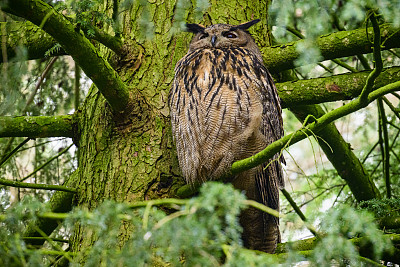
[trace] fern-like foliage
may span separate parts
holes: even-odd
[[[58,43],[56,44],[45,52],[45,57],[48,58],[53,56],[57,54],[61,51],[62,48],[60,44]]]
[[[62,227],[71,233],[77,223],[98,239],[89,250],[77,254],[66,252],[59,246],[52,245],[53,251],[28,249],[21,235],[27,224],[35,224],[37,215],[48,210],[41,202],[31,197],[27,197],[12,208],[3,207],[4,212],[0,219],[0,266],[17,266],[26,265],[45,266],[56,257],[47,254],[61,254],[70,260],[70,266],[82,266],[78,262],[83,258],[86,266],[133,266],[163,266],[167,265],[176,266],[292,266],[301,261],[308,261],[311,266],[328,266],[335,264],[361,266],[360,256],[357,247],[349,239],[356,236],[373,245],[371,258],[378,260],[383,251],[390,251],[391,247],[390,241],[377,229],[372,216],[349,207],[336,208],[316,217],[316,223],[323,234],[312,251],[305,254],[290,250],[283,256],[276,256],[244,249],[241,240],[241,229],[238,218],[240,210],[244,208],[244,195],[231,186],[218,183],[206,183],[201,189],[199,196],[186,201],[184,205],[174,206],[178,210],[169,214],[156,207],[133,208],[127,204],[107,201],[92,211],[77,209],[66,215]],[[129,240],[122,242],[118,237],[122,228],[129,230]],[[5,199],[0,203],[8,203]]]

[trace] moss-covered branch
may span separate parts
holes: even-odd
[[[260,152],[251,157],[233,163],[231,170],[227,175],[231,177],[233,175],[257,166],[265,162],[283,149],[300,141],[308,137],[309,134],[316,133],[320,131],[330,123],[338,119],[365,107],[366,105],[357,98],[347,104],[328,113],[327,113],[315,121],[291,134],[287,135],[280,139],[272,143]],[[384,86],[372,92],[368,96],[368,104],[380,97],[392,92],[400,90],[400,81],[398,81]]]
[[[366,200],[374,198],[379,198],[379,192],[375,185],[368,174],[365,171],[362,164],[352,151],[350,146],[343,138],[333,123],[330,123],[316,134],[317,140],[329,160],[338,172],[338,173],[347,183],[357,201]],[[302,123],[310,115],[316,118],[322,117],[326,113],[317,105],[309,105],[290,109]]]
[[[24,47],[27,51],[27,60],[35,59],[44,58],[45,52],[54,46],[57,42],[48,34],[39,28],[35,25],[29,22],[12,21],[10,22],[0,22],[0,27],[6,31],[2,34],[6,34],[6,48],[7,56],[8,60],[12,60],[16,56],[16,52],[19,47]],[[64,54],[64,51],[59,51],[57,54],[59,55]],[[3,57],[0,57],[0,63],[4,61]]]
[[[115,53],[119,55],[126,52],[127,51],[124,51],[123,43],[122,39],[116,36],[113,36],[104,32],[93,26],[91,29],[93,32],[93,36],[87,38],[95,40],[114,51]],[[90,29],[85,29],[83,30],[87,31]]]
[[[45,137],[73,137],[73,115],[64,115],[62,116],[36,116],[4,117],[0,117],[0,137],[28,137],[32,138]]]
[[[75,193],[76,189],[58,185],[38,184],[33,183],[29,183],[14,181],[9,180],[0,178],[0,185],[23,188],[39,189],[46,190],[52,190],[68,192]]]
[[[365,29],[356,29],[358,30],[346,31],[342,31],[325,35],[318,37],[316,41],[324,60],[328,60],[343,57],[356,55],[360,54],[371,53],[372,51],[371,39],[368,39]],[[264,56],[264,62],[272,72],[278,72],[289,69],[294,68],[294,61],[300,56],[296,48],[300,42],[305,42],[302,40],[297,41],[285,44],[262,48],[261,51]],[[384,25],[380,27],[381,29],[381,37],[383,41],[386,41],[383,49],[388,49],[398,47],[400,47],[400,33],[399,29],[393,28],[388,25]],[[369,37],[373,36],[373,29],[371,26],[368,30],[368,35]]]
[[[365,84],[366,79],[370,75],[371,71],[365,71],[361,72],[337,75],[329,77],[285,82],[276,84],[279,95],[282,100],[283,107],[291,107],[303,105],[316,104],[326,102],[341,100],[349,100],[358,96],[361,92]],[[393,67],[384,69],[373,85],[373,90],[381,87],[389,83],[400,81],[400,67]]]
[[[64,49],[81,67],[86,74],[96,85],[111,106],[114,111],[119,112],[123,112],[127,110],[129,102],[129,92],[127,87],[122,81],[116,72],[104,58],[99,53],[90,41],[66,18],[55,10],[45,2],[38,0],[14,0],[7,2],[6,6],[3,10],[26,19],[34,23],[52,36]]]

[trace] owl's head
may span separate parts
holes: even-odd
[[[210,25],[212,26],[207,27],[197,24],[186,24],[187,30],[195,34],[190,44],[189,52],[196,49],[201,48],[213,48],[236,47],[241,47],[251,49],[249,50],[256,49],[258,52],[258,48],[250,34],[248,33],[247,29],[261,20],[258,19],[238,25],[220,24]]]

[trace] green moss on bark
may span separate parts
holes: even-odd
[[[73,115],[64,115],[62,116],[36,116],[4,117],[0,117],[0,137],[29,137],[33,138],[44,137],[73,137]]]

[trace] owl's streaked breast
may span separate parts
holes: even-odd
[[[172,128],[177,148],[179,161],[183,174],[189,182],[197,182],[216,178],[228,170],[233,161],[249,156],[256,150],[260,150],[267,144],[261,141],[255,142],[255,136],[261,130],[263,107],[263,93],[266,89],[260,81],[262,72],[266,70],[253,54],[243,48],[227,48],[223,49],[199,49],[188,54],[178,62],[175,69],[176,73],[170,99]]]

